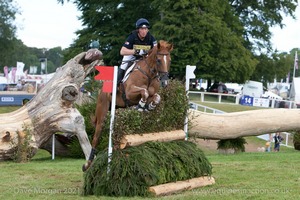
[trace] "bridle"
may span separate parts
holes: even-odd
[[[161,65],[162,65],[161,61],[157,56],[160,55],[164,56],[164,60],[165,59],[167,58],[165,57],[170,55],[169,51],[168,53],[165,53],[157,52],[156,55],[156,65],[153,67],[150,66],[146,59],[143,60],[146,64],[147,67],[151,74],[152,75],[147,74],[138,64],[136,67],[137,69],[148,78],[148,86],[150,85],[151,81],[158,78],[160,81],[164,81],[168,80],[169,71],[163,71],[159,70]]]
[[[167,71],[168,72],[161,71],[157,69],[160,82],[161,82],[161,86],[164,87],[166,86],[169,78],[169,72]],[[167,59],[166,57],[170,55],[169,51],[168,53],[162,53],[158,52],[157,55],[161,55],[164,56],[165,64],[167,65],[171,64],[169,63],[167,63],[166,59]],[[162,60],[157,59],[157,63],[156,67],[160,66],[162,64],[161,61]],[[168,67],[170,66],[166,66]]]

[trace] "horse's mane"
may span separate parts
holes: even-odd
[[[157,45],[155,46],[150,50],[147,59],[148,57],[147,61],[148,65],[152,67],[156,65],[156,56],[157,52],[158,48],[157,50]]]
[[[157,65],[157,60],[158,48],[158,46],[160,50],[165,51],[163,50],[167,51],[171,51],[173,49],[173,45],[167,42],[168,41],[160,40],[159,43],[150,50],[146,59],[147,59],[147,62],[150,67],[153,67]],[[167,53],[166,51],[165,53]]]

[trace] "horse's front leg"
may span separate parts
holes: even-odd
[[[135,94],[140,93],[141,97],[141,98],[137,106],[136,107],[137,110],[140,111],[144,111],[146,107],[145,106],[147,102],[148,96],[149,98],[149,93],[147,89],[140,87],[135,86],[133,90],[132,89],[131,94]]]
[[[92,148],[88,159],[87,162],[83,165],[82,170],[85,171],[90,167],[93,161],[96,154],[96,149],[99,143],[99,141],[101,134],[104,122],[105,119],[109,109],[110,101],[110,100],[107,93],[100,93],[97,100],[97,104],[95,113],[95,117],[94,122],[96,127],[95,128],[95,132],[93,136],[92,144]]]
[[[161,99],[160,95],[157,93],[155,93],[149,101],[150,103],[148,105],[148,110],[150,111],[154,110],[159,103],[160,103]]]

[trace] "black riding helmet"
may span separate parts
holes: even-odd
[[[148,20],[144,18],[141,18],[137,20],[136,23],[136,28],[140,28],[144,27],[149,28],[150,26],[150,24]]]

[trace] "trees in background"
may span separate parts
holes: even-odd
[[[17,5],[14,4],[13,0],[0,0],[0,72],[3,72],[3,66],[15,67],[17,62],[20,61],[25,63],[25,69],[29,69],[30,66],[40,66],[40,58],[46,57],[48,61],[47,64],[47,71],[50,73],[55,71],[57,67],[61,66],[63,60],[62,55],[63,53],[61,47],[58,47],[47,50],[44,55],[43,49],[27,47],[21,40],[17,39],[15,34],[17,28],[15,24],[15,17],[19,12]],[[39,71],[36,73],[40,73],[40,69]]]
[[[221,81],[230,81],[242,83],[251,78],[253,79],[269,81],[270,77],[281,77],[289,71],[287,65],[282,66],[281,64],[291,62],[287,57],[274,54],[270,41],[271,37],[270,27],[278,25],[282,27],[282,15],[293,16],[297,5],[297,0],[284,0],[280,1],[268,0],[261,1],[257,0],[213,0],[209,1],[201,0],[154,0],[150,1],[144,0],[127,0],[119,1],[113,0],[107,1],[79,0],[74,2],[82,13],[81,19],[85,28],[77,32],[78,38],[70,48],[66,57],[70,57],[84,48],[89,40],[99,40],[105,63],[109,65],[119,65],[120,57],[119,50],[129,33],[135,28],[134,24],[137,19],[141,17],[147,18],[151,24],[151,32],[158,40],[163,39],[174,43],[175,48],[172,54],[172,61],[171,74],[176,77],[183,78],[185,74],[185,65],[197,65],[196,76],[200,78],[211,79]],[[58,2],[64,3],[64,0],[58,0]]]
[[[15,17],[15,13],[19,12],[16,6],[12,3],[14,1],[12,0],[0,0],[0,65],[11,61],[11,56],[13,53],[12,48],[14,47],[15,43],[15,36],[16,28],[17,28],[14,23]]]
[[[185,75],[185,66],[189,64],[197,66],[196,75],[198,77],[226,82],[224,81],[245,82],[253,72],[257,63],[250,50],[245,47],[243,43],[243,27],[237,15],[236,17],[231,8],[227,2],[220,0],[204,1],[200,0],[192,1],[181,1],[171,0],[166,3],[155,2],[156,8],[160,9],[161,19],[155,23],[154,28],[159,35],[171,40],[175,45],[175,49],[172,55],[172,71],[177,77],[181,77]]]
[[[226,82],[230,81],[242,83],[249,79],[261,81],[272,81],[274,77],[285,77],[293,66],[293,55],[274,52],[270,43],[271,36],[270,27],[277,25],[282,26],[282,15],[294,16],[297,0],[284,0],[280,1],[268,0],[261,1],[257,0],[213,0],[209,1],[201,0],[125,0],[121,1],[111,0],[98,1],[90,0],[80,0],[72,1],[82,13],[81,19],[84,28],[76,32],[78,37],[70,47],[62,50],[59,46],[47,51],[43,54],[43,49],[28,48],[20,40],[16,39],[14,33],[16,28],[13,22],[18,9],[12,4],[12,0],[7,1],[0,1],[1,12],[0,17],[0,66],[9,65],[15,65],[16,61],[24,61],[26,66],[35,65],[40,66],[39,58],[47,56],[48,62],[48,72],[54,71],[58,67],[80,52],[86,51],[91,40],[100,40],[100,49],[104,55],[104,60],[107,65],[119,65],[121,58],[119,51],[128,34],[135,29],[135,21],[142,17],[147,18],[151,24],[151,32],[158,40],[163,39],[174,43],[175,48],[172,54],[172,60],[171,75],[180,79],[184,78],[186,65],[197,65],[196,74],[197,78],[202,78]],[[64,0],[57,0],[57,2],[64,3]]]

